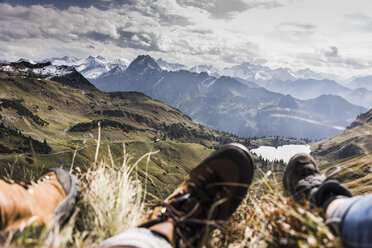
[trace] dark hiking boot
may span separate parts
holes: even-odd
[[[192,247],[200,244],[208,226],[214,226],[224,220],[229,218],[239,205],[246,194],[249,184],[251,183],[254,171],[253,161],[247,148],[240,144],[233,143],[225,145],[220,149],[214,152],[203,161],[187,175],[185,179],[178,188],[153,210],[150,218],[146,219],[140,227],[150,228],[160,223],[171,222],[174,226],[174,233],[168,235],[164,235],[164,231],[161,232],[163,237],[167,238],[170,243],[176,247]],[[168,237],[172,237],[170,241]]]
[[[351,197],[352,195],[348,189],[335,180],[329,180],[340,171],[340,167],[337,166],[328,168],[324,173],[320,174],[317,164],[313,157],[305,153],[300,153],[293,156],[288,163],[283,178],[283,184],[285,192],[289,195],[296,201],[300,202],[305,198],[314,207],[321,207],[326,208],[328,204],[334,197],[341,196]],[[333,170],[331,174],[327,175],[327,174]]]
[[[36,183],[29,184],[19,183],[10,183],[0,180],[0,232],[4,232],[15,229],[19,229],[29,225],[37,226],[41,226],[45,225],[49,228],[54,229],[65,223],[72,213],[78,196],[78,188],[76,178],[65,170],[60,168],[54,168],[39,178]]]

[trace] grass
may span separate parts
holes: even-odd
[[[151,183],[151,173],[149,173],[149,165],[152,157],[159,155],[155,152],[149,152],[137,159],[127,152],[128,148],[124,145],[120,162],[112,156],[109,147],[107,157],[100,156],[96,165],[92,159],[89,168],[86,172],[73,171],[79,179],[80,184],[81,198],[77,206],[76,211],[67,225],[59,231],[52,243],[45,243],[46,234],[42,238],[22,236],[8,244],[18,247],[94,247],[105,239],[136,226],[146,215],[149,210],[148,206],[153,203],[155,197],[148,197],[148,188]],[[280,180],[280,174],[269,171],[265,173],[259,169],[256,173],[254,181],[250,187],[247,196],[232,217],[224,226],[222,230],[214,230],[210,233],[204,246],[211,247],[341,247],[339,239],[333,236],[325,225],[322,213],[318,210],[309,210],[307,206],[303,207],[299,205],[283,195]],[[145,162],[145,180],[141,180],[140,162]]]
[[[210,241],[209,246],[214,247],[263,247],[267,248],[282,247],[342,247],[339,238],[335,237],[324,223],[323,213],[318,209],[309,209],[309,205],[302,206],[295,202],[291,199],[283,195],[277,174],[258,172],[253,183],[249,189],[249,193],[232,217],[230,221],[226,224],[224,232],[218,230],[214,232]]]
[[[110,165],[103,161],[97,165],[80,175],[80,185],[82,194],[81,205],[81,212],[79,222],[79,229],[81,229],[81,233],[87,233],[86,238],[84,242],[93,244],[120,233],[130,228],[135,227],[144,216],[145,210],[146,186],[144,187],[139,179],[132,175],[137,168],[138,164],[142,159],[147,158],[154,153],[148,153],[134,163],[130,164],[131,159],[127,153],[124,145],[123,154],[123,162],[119,167],[111,160]]]
[[[361,194],[372,193],[372,174],[371,176],[372,168],[372,156],[369,154],[364,154],[356,156],[351,158],[333,161],[328,163],[323,164],[319,167],[322,169],[328,168],[332,166],[339,166],[343,169],[336,175],[335,179],[336,179],[343,183],[351,190],[353,194],[357,195]]]

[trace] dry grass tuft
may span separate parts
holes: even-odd
[[[134,172],[139,162],[144,158],[152,155],[154,153],[147,153],[139,160],[133,164],[130,163],[130,156],[126,153],[124,145],[124,157],[122,165],[118,167],[113,164],[109,165],[103,161],[93,168],[80,175],[80,184],[82,194],[81,205],[80,223],[81,227],[87,234],[87,240],[94,243],[98,242],[131,228],[135,227],[144,216],[144,212],[146,192],[143,187],[139,179],[136,177]]]
[[[308,206],[301,206],[289,198],[285,197],[281,191],[281,185],[277,184],[277,178],[267,178],[263,177],[256,179],[249,189],[249,193],[232,217],[230,221],[226,224],[225,233],[215,229],[215,231],[209,245],[215,247],[244,247],[261,248],[284,247],[310,247],[317,247],[321,248],[330,247],[342,247],[339,238],[335,237],[324,223],[324,219],[322,213],[319,209],[309,209]]]

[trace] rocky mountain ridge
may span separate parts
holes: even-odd
[[[349,103],[340,97],[335,97],[331,95],[320,96],[316,98],[307,100],[298,100],[291,96],[272,92],[247,81],[224,76],[218,78],[211,76],[207,73],[194,73],[186,70],[174,71],[163,71],[150,56],[141,55],[130,64],[127,70],[120,73],[107,72],[91,82],[98,88],[105,91],[137,91],[142,92],[171,106],[175,107],[186,113],[199,123],[218,129],[238,134],[245,137],[278,135],[291,137],[317,139],[331,136],[340,132],[360,113],[367,109]]]

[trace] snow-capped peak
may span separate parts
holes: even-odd
[[[22,75],[31,73],[38,77],[40,77],[48,79],[55,77],[60,77],[74,72],[74,68],[69,66],[61,66],[53,65],[49,62],[45,63],[39,63],[31,64],[30,62],[26,61],[21,61],[0,66],[0,70],[14,73],[18,75]],[[28,63],[23,63],[26,62]]]
[[[198,65],[193,67],[189,70],[192,72],[200,73],[205,72],[212,76],[219,77],[220,77],[220,74],[218,69],[212,65]]]
[[[54,65],[65,65],[72,66],[78,71],[85,77],[89,79],[93,79],[98,77],[116,67],[122,70],[126,69],[128,65],[128,61],[125,59],[107,59],[99,55],[95,57],[93,56],[89,56],[86,58],[81,58],[71,57],[65,56],[61,58],[53,58],[43,61],[50,61]]]
[[[35,64],[37,63],[29,59],[21,58],[16,62],[18,63],[22,62],[26,62],[31,64]]]
[[[177,63],[169,63],[163,59],[161,58],[157,59],[155,59],[156,63],[164,70],[170,71],[187,70],[187,67],[184,65]]]
[[[128,69],[129,71],[138,72],[138,73],[143,71],[147,69],[157,70],[161,70],[161,69],[151,56],[147,55],[140,55],[129,65]]]
[[[32,69],[32,72],[39,76],[42,76],[47,78],[48,79],[55,77],[59,77],[64,76],[68,74],[71,74],[74,70],[74,68],[69,66],[60,66],[52,65],[53,64],[44,67]]]

